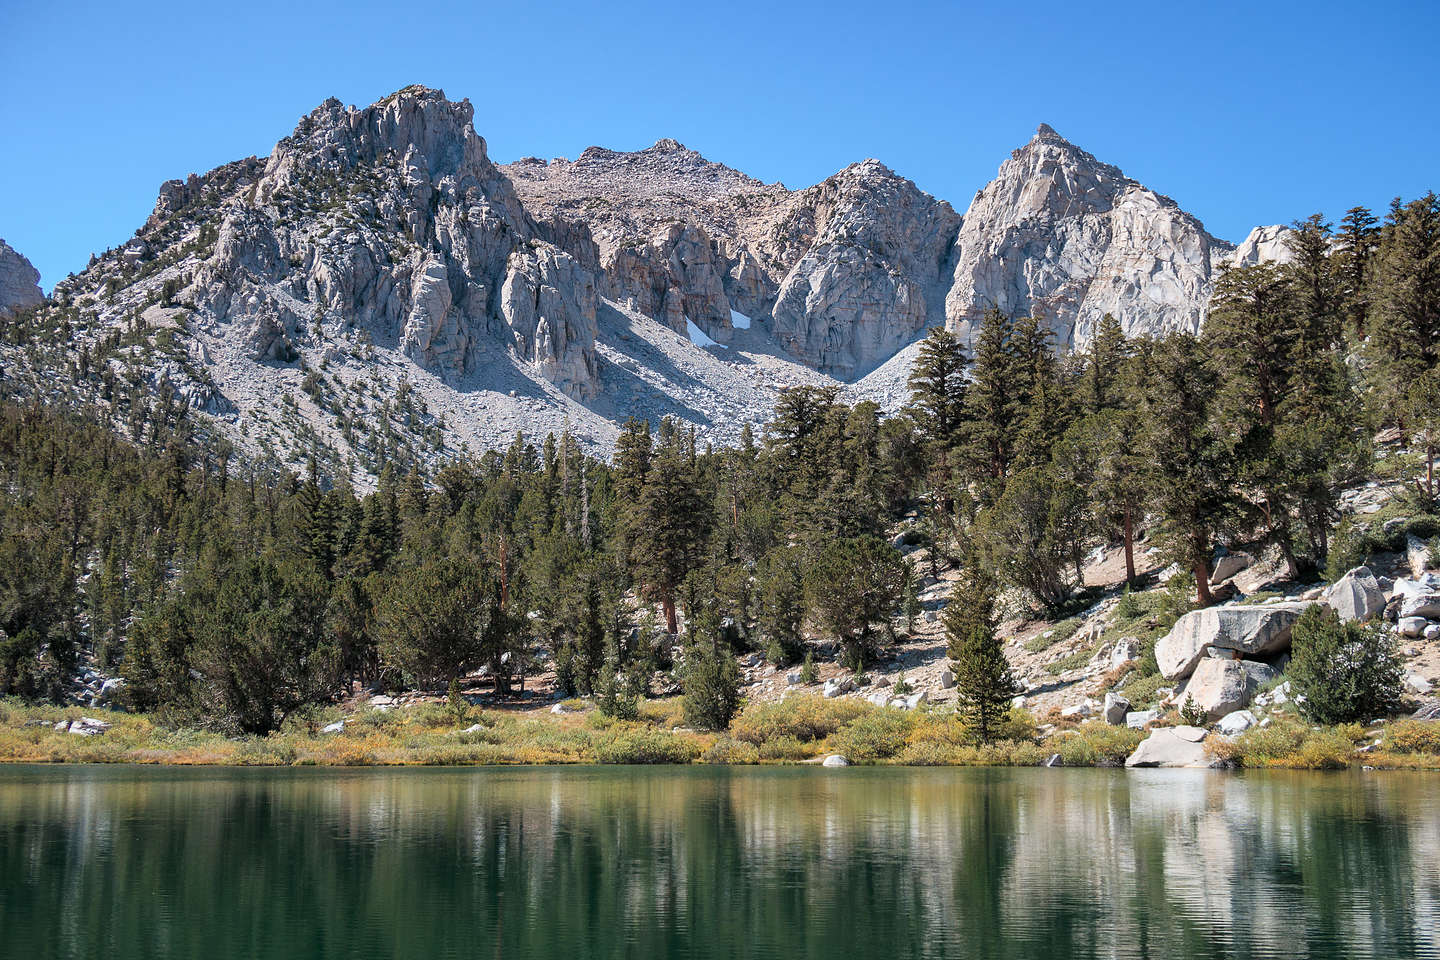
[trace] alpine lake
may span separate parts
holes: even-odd
[[[107,766],[0,766],[0,942],[13,958],[567,958],[1159,958],[1440,958],[1440,782],[1433,774],[912,768],[694,767],[283,768],[261,769]]]

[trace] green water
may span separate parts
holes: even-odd
[[[0,956],[18,958],[317,958],[324,957],[707,958],[1438,957],[1440,941],[1440,777],[1396,774],[1226,774],[1189,771],[544,768],[440,770],[199,770],[116,767],[0,767]]]

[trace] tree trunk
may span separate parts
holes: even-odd
[[[1434,499],[1433,467],[1434,465],[1434,448],[1433,443],[1427,441],[1426,450],[1426,492],[1428,497]]]
[[[678,634],[678,622],[675,601],[673,597],[662,600],[662,607],[665,615],[667,627],[667,632],[672,636]]]
[[[1126,584],[1133,584],[1136,579],[1136,575],[1134,559],[1133,526],[1132,510],[1130,504],[1126,503],[1124,509],[1123,529],[1124,551],[1126,566]]]
[[[1199,559],[1194,562],[1193,573],[1196,581],[1197,601],[1200,607],[1207,607],[1212,605],[1214,601],[1209,587],[1210,573],[1210,565],[1207,560]]]

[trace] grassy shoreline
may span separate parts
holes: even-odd
[[[591,709],[565,713],[456,710],[438,703],[403,710],[352,712],[339,732],[323,733],[323,728],[343,717],[336,709],[295,719],[268,736],[228,736],[219,732],[171,724],[151,715],[0,702],[0,763],[121,763],[151,765],[275,766],[360,766],[620,764],[796,764],[838,753],[858,764],[933,766],[1037,766],[1056,756],[1064,767],[1120,767],[1147,733],[1099,723],[1037,725],[1027,712],[1013,711],[996,742],[979,746],[955,714],[932,711],[907,712],[850,701],[797,696],[775,704],[752,704],[722,733],[682,729],[678,701],[649,701],[635,720],[616,720]],[[1212,735],[1206,743],[1213,757],[1232,768],[1440,770],[1440,724],[1402,719],[1368,730],[1356,724],[1317,728],[1281,715],[1269,727],[1252,729],[1232,741]],[[112,724],[103,734],[82,737],[62,727],[85,716]]]

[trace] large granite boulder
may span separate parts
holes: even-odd
[[[1385,595],[1377,579],[1368,567],[1361,566],[1351,570],[1324,591],[1323,599],[1337,614],[1342,621],[1364,621],[1383,612],[1386,601]]]
[[[1203,658],[1196,667],[1179,699],[1182,704],[1188,700],[1205,710],[1208,720],[1213,722],[1248,706],[1258,689],[1279,675],[1275,669],[1263,663],[1232,659]]]
[[[1166,679],[1176,680],[1188,677],[1211,649],[1230,652],[1252,658],[1270,657],[1289,650],[1291,629],[1300,616],[1311,604],[1307,602],[1284,602],[1269,604],[1219,606],[1190,612],[1181,617],[1169,633],[1157,642],[1155,652],[1158,665]]]
[[[1190,726],[1156,728],[1146,740],[1141,743],[1126,762],[1126,767],[1206,767],[1211,765],[1204,746],[1206,731],[1202,728]]]

